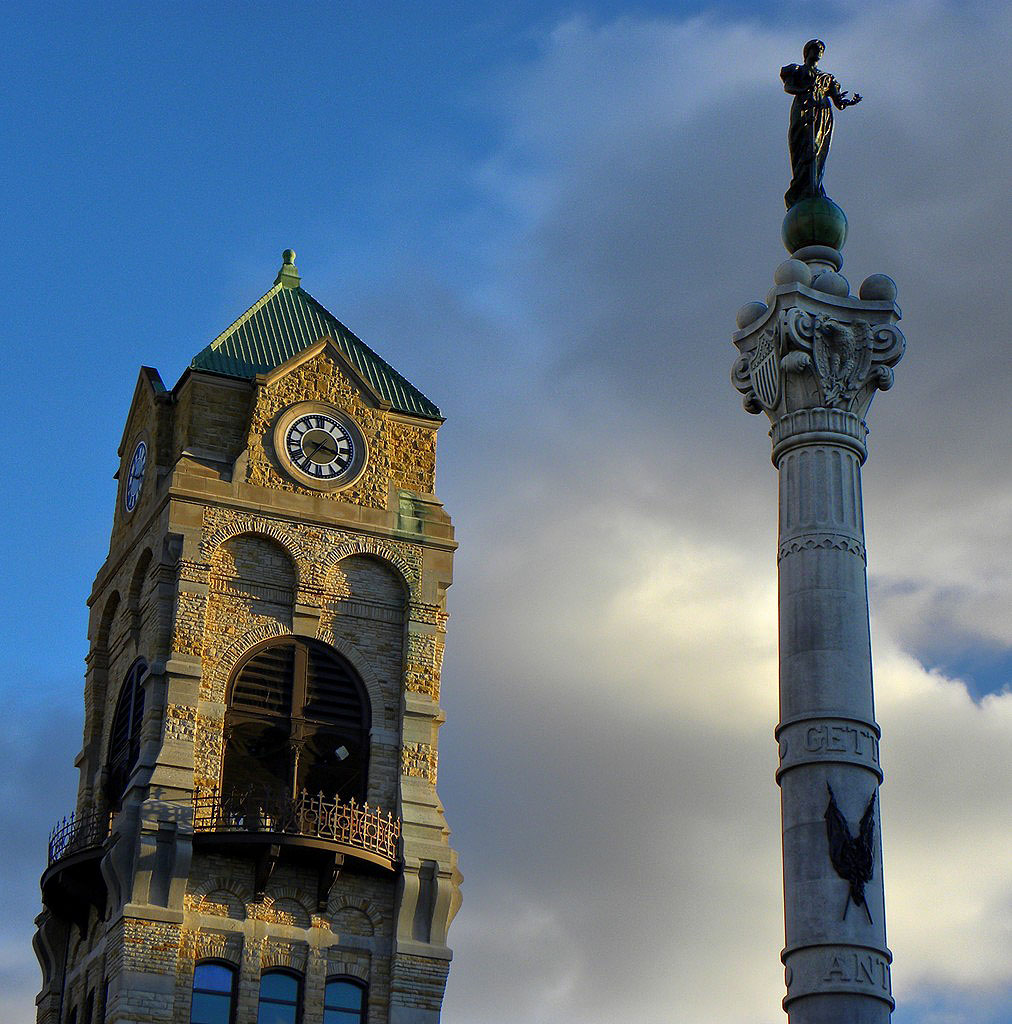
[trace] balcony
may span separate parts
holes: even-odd
[[[236,854],[244,850],[255,855],[255,890],[261,896],[283,848],[287,856],[314,860],[319,870],[318,903],[325,906],[332,885],[347,858],[353,859],[361,870],[393,871],[397,860],[397,846],[401,831],[401,820],[367,804],[328,798],[322,793],[311,795],[304,790],[294,797],[260,788],[222,792],[216,789],[198,791],[194,796],[194,842],[196,846],[217,847]]]
[[[83,815],[72,814],[61,821],[51,832],[48,847],[48,867],[41,879],[42,899],[47,908],[60,915],[86,925],[91,907],[95,907],[100,914],[104,912],[106,897],[106,887],[100,871],[100,863],[106,840],[110,834],[112,815],[109,811],[94,811]]]

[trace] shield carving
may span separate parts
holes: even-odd
[[[780,375],[778,333],[775,326],[770,326],[760,336],[750,358],[749,368],[753,389],[763,406],[770,411],[778,405],[780,394]]]

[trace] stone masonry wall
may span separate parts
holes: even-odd
[[[194,966],[201,960],[212,958],[229,962],[239,970],[240,981],[236,1020],[255,1020],[261,971],[275,967],[291,969],[303,976],[303,1021],[322,1021],[324,989],[327,977],[354,976],[369,985],[369,1024],[386,1024],[389,993],[391,936],[394,925],[394,880],[345,872],[335,886],[325,912],[315,910],[316,875],[308,868],[282,862],[276,869],[261,900],[254,899],[251,862],[216,854],[195,856],[184,901],[184,916],[175,963],[175,1005],[171,1024],[188,1024]]]

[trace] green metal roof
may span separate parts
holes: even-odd
[[[190,368],[247,379],[271,371],[324,337],[329,336],[361,374],[395,411],[432,419],[441,419],[439,408],[374,352],[301,287],[292,250],[286,250],[283,265],[273,288],[192,360]]]

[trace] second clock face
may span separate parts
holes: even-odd
[[[304,474],[326,483],[334,482],[349,471],[355,461],[355,442],[349,430],[335,418],[321,412],[314,412],[299,416],[290,423],[284,433],[284,452],[291,464]]]
[[[137,505],[145,473],[147,457],[147,444],[142,440],[137,443],[131,460],[124,489],[124,505],[127,512],[132,512]]]

